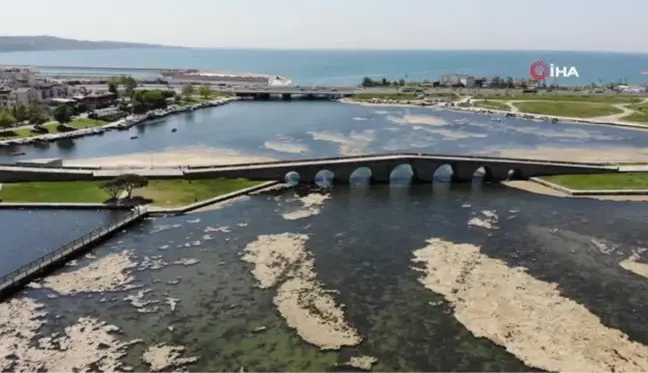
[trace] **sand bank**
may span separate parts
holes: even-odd
[[[639,262],[640,255],[648,250],[645,248],[641,248],[637,250],[634,250],[631,256],[619,263],[621,267],[638,275],[643,277],[648,278],[648,264]]]
[[[295,329],[304,340],[325,350],[338,349],[344,346],[353,346],[359,344],[362,339],[353,328],[346,323],[343,309],[317,280],[314,270],[314,260],[304,248],[309,236],[286,233],[283,234],[259,236],[257,240],[247,245],[242,259],[255,265],[252,271],[261,288],[269,288],[279,284],[274,302],[280,313],[286,320],[288,326]]]
[[[502,261],[490,258],[480,253],[480,248],[469,244],[455,244],[434,238],[429,240],[427,246],[414,252],[414,261],[425,269],[414,268],[423,273],[419,281],[427,288],[444,296],[453,305],[455,318],[477,337],[484,337],[505,348],[527,365],[551,371],[648,371],[648,346],[627,340],[628,336],[617,330],[605,327],[598,318],[581,305],[561,296],[556,284],[548,283],[535,279],[520,268],[510,268]]]
[[[591,196],[574,196],[540,184],[530,181],[519,180],[517,181],[503,181],[502,184],[509,187],[533,193],[556,197],[569,198],[587,198],[605,201],[626,201],[643,202],[648,201],[648,196],[644,195],[630,195],[622,196],[624,195],[615,196],[611,195]]]
[[[307,146],[302,144],[276,141],[266,141],[264,144],[264,148],[272,150],[279,152],[297,154],[310,152],[310,148]]]
[[[234,150],[226,149],[219,149],[207,147],[186,147],[184,148],[173,148],[162,152],[136,153],[124,155],[83,159],[79,159],[64,161],[64,166],[84,167],[88,166],[105,167],[113,167],[117,168],[122,167],[146,168],[157,167],[177,167],[189,165],[199,166],[200,165],[223,165],[262,162],[274,161],[275,159],[270,157],[246,155]]]
[[[429,115],[410,115],[398,116],[390,115],[385,118],[394,123],[401,125],[415,125],[419,124],[431,126],[446,126],[450,123],[444,119],[440,117]]]
[[[80,318],[77,323],[67,327],[60,333],[38,338],[38,331],[45,323],[43,305],[30,298],[15,298],[0,304],[0,371],[52,371],[56,372],[87,371],[124,371],[128,369],[120,360],[126,353],[127,347],[142,341],[136,340],[126,343],[119,341],[114,335],[120,328],[89,317]]]
[[[133,287],[128,285],[135,279],[129,274],[125,273],[126,270],[137,267],[137,263],[133,261],[131,251],[124,250],[118,253],[112,253],[85,266],[72,271],[56,273],[52,275],[45,277],[43,281],[43,286],[51,289],[60,294],[69,295],[84,292],[94,292],[121,291],[129,289]]]
[[[346,156],[361,155],[367,153],[367,149],[374,140],[374,130],[365,130],[361,132],[353,132],[347,136],[339,132],[324,131],[318,132],[310,132],[314,140],[326,141],[339,144],[340,154]]]
[[[170,368],[176,368],[172,371],[182,371],[178,369],[187,365],[192,364],[198,361],[198,357],[181,357],[185,350],[185,348],[180,346],[171,346],[164,344],[159,344],[161,345],[152,346],[147,349],[142,356],[142,360],[149,365],[152,371],[161,371]]]
[[[297,220],[310,217],[319,214],[321,211],[321,206],[326,200],[330,198],[330,195],[326,194],[316,193],[311,193],[306,196],[298,199],[303,203],[303,207],[297,210],[290,212],[282,214],[282,217],[287,220]]]

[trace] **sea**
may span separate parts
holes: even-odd
[[[648,341],[648,279],[635,268],[648,265],[647,202],[607,201],[536,194],[477,180],[472,183],[439,182],[410,185],[335,185],[326,191],[328,198],[318,205],[303,198],[314,191],[305,186],[261,194],[189,215],[151,217],[99,244],[87,255],[53,274],[69,276],[80,285],[127,276],[134,288],[121,291],[94,289],[65,294],[46,280],[0,303],[0,345],[16,356],[14,370],[21,370],[26,355],[45,360],[43,369],[56,371],[62,362],[75,362],[95,350],[114,351],[114,342],[96,343],[75,336],[81,321],[90,319],[119,327],[118,341],[142,340],[138,345],[124,347],[124,361],[139,371],[152,370],[142,359],[145,349],[161,345],[184,347],[181,356],[198,358],[189,371],[351,371],[345,364],[352,357],[374,356],[373,371],[645,371]],[[528,152],[570,150],[599,155],[645,152],[648,133],[625,128],[504,118],[496,122],[488,115],[423,108],[381,107],[295,100],[238,102],[164,118],[123,131],[36,146],[14,147],[0,153],[0,162],[58,157],[70,160],[144,153],[154,158],[158,152],[220,152],[285,159],[399,151],[504,155],[506,151]],[[365,76],[418,79],[433,78],[448,71],[523,76],[534,59],[579,67],[582,79],[616,80],[625,75],[640,83],[639,70],[648,68],[648,55],[529,52],[244,51],[150,49],[144,50],[36,52],[0,54],[0,63],[132,67],[196,67],[204,69],[273,73],[288,76],[298,84],[356,84]],[[247,248],[265,238],[279,239],[287,234],[305,236],[304,250],[318,285],[343,311],[343,320],[362,336],[361,344],[325,351],[304,338],[303,328],[318,311],[308,310],[315,292],[304,291],[294,307],[302,310],[291,319],[280,306],[280,286],[262,289],[256,276],[259,269],[244,259]],[[0,211],[0,275],[116,218],[105,211],[25,210]],[[23,336],[6,326],[21,313],[2,312],[10,301],[31,300],[41,307],[43,327],[33,321],[16,327]],[[67,350],[45,349],[38,337],[49,337]],[[16,353],[14,343],[32,332],[36,335]],[[118,268],[118,255],[127,255],[136,266]],[[117,266],[98,275],[98,262]],[[294,212],[308,212],[297,219]],[[91,363],[85,370],[99,370]]]
[[[587,85],[592,83],[625,82],[629,84],[648,84],[648,76],[641,75],[641,71],[648,71],[648,54],[585,52],[523,51],[453,51],[431,50],[392,51],[382,50],[268,50],[246,49],[167,49],[78,50],[0,53],[0,64],[16,64],[58,66],[130,68],[194,68],[222,72],[241,72],[275,74],[288,77],[296,84],[303,85],[315,84],[324,85],[358,85],[365,76],[393,80],[404,79],[408,81],[434,80],[445,74],[459,73],[477,76],[496,76],[520,78],[530,78],[530,65],[537,60],[563,67],[576,67],[580,77],[558,78],[556,83],[562,85]],[[120,73],[144,76],[151,73],[137,73],[124,71]],[[58,72],[55,68],[46,72]]]

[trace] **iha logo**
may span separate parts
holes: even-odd
[[[564,77],[575,77],[579,78],[580,76],[578,71],[576,67],[572,66],[556,66],[553,64],[548,64],[543,61],[536,61],[531,65],[530,70],[531,77],[535,80],[539,81],[544,80],[549,77],[553,78]]]

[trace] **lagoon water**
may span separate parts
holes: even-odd
[[[467,308],[487,309],[490,304],[501,305],[477,324],[498,328],[519,327],[517,336],[552,335],[539,320],[560,320],[566,331],[558,335],[578,336],[594,327],[574,315],[575,305],[564,308],[541,302],[557,295],[548,293],[524,304],[532,318],[519,321],[520,315],[508,314],[511,291],[532,291],[538,283],[555,283],[559,296],[575,302],[600,322],[593,331],[603,336],[610,329],[626,333],[632,341],[648,345],[648,280],[619,265],[630,257],[636,264],[646,263],[648,203],[559,198],[532,194],[498,185],[436,183],[410,186],[334,186],[320,209],[301,219],[290,220],[287,213],[304,208],[293,190],[253,196],[221,209],[183,216],[150,218],[96,247],[92,256],[56,273],[74,273],[111,255],[128,251],[137,265],[125,270],[137,288],[115,292],[99,290],[70,294],[47,288],[30,288],[13,299],[31,298],[44,306],[47,324],[39,330],[40,337],[60,332],[87,316],[120,327],[119,340],[143,339],[143,344],[131,346],[124,360],[141,372],[151,369],[140,360],[146,347],[163,344],[186,347],[185,355],[199,358],[190,371],[325,371],[348,370],[337,365],[361,355],[376,357],[375,371],[535,371],[542,361],[521,354],[533,342],[512,346],[476,336],[474,319],[458,313]],[[623,149],[641,151],[648,142],[648,132],[611,127],[542,122],[510,118],[495,123],[490,116],[419,108],[373,107],[327,102],[240,102],[163,119],[121,132],[116,131],[39,148],[31,146],[10,149],[0,157],[0,163],[23,159],[61,157],[71,159],[190,149],[228,149],[241,154],[279,158],[315,157],[392,151],[497,154],[510,149],[530,152],[542,148],[588,149],[602,154]],[[337,302],[344,304],[345,319],[364,340],[359,345],[325,352],[305,341],[278,312],[274,302],[277,288],[260,289],[251,264],[241,259],[246,247],[260,236],[286,233],[308,235],[306,250],[314,260],[315,277]],[[3,265],[16,267],[113,217],[104,213],[3,211],[0,215],[4,244]],[[454,304],[450,295],[432,291],[422,283],[414,258],[430,239],[478,247],[481,257],[465,266],[448,264],[447,269],[467,277],[485,275],[479,265],[496,259],[503,263],[496,276],[510,281],[494,292],[491,279],[482,283],[487,301],[474,295],[482,291],[460,293],[466,303]],[[566,352],[579,348],[583,340],[554,338],[553,345]],[[495,229],[468,223],[485,214],[498,215]],[[140,296],[154,308],[146,314],[132,299]],[[114,274],[98,271],[93,277],[110,279]],[[523,270],[529,276],[525,282],[514,282]],[[93,281],[80,277],[65,286]],[[10,157],[9,152],[26,151],[25,157]],[[466,281],[460,291],[475,285]],[[178,302],[174,309],[167,302],[172,299]]]
[[[499,154],[502,149],[532,149],[540,147],[567,148],[641,148],[648,144],[648,132],[607,126],[588,126],[565,123],[555,124],[509,117],[496,123],[487,115],[446,111],[428,108],[375,107],[328,102],[295,101],[291,102],[236,102],[220,107],[199,110],[191,113],[177,115],[133,127],[128,131],[111,131],[102,135],[35,146],[14,146],[0,149],[0,162],[4,163],[37,158],[54,158],[77,159],[194,148],[229,149],[246,155],[263,156],[281,159],[319,157],[404,151],[452,154]],[[301,146],[298,152],[281,149],[285,144]],[[267,141],[279,145],[270,150],[266,145]],[[11,157],[14,152],[25,152],[25,156]]]
[[[534,195],[496,185],[454,185],[443,183],[408,187],[334,187],[320,214],[301,220],[284,220],[281,214],[298,206],[293,190],[274,195],[259,195],[217,211],[148,220],[98,247],[93,253],[100,257],[130,249],[140,262],[146,257],[158,257],[168,262],[189,257],[200,261],[189,267],[169,265],[160,269],[129,270],[135,277],[135,284],[152,291],[146,294],[146,301],[159,301],[159,311],[142,314],[124,299],[126,293],[63,295],[50,299],[51,289],[31,289],[25,294],[44,304],[49,315],[47,331],[56,331],[75,322],[79,316],[92,316],[121,328],[123,341],[142,337],[145,347],[160,343],[186,346],[186,355],[199,357],[198,363],[190,367],[192,371],[268,371],[329,371],[352,356],[369,355],[377,358],[376,371],[533,371],[512,353],[484,338],[476,338],[454,317],[452,305],[417,281],[421,274],[412,269],[413,252],[425,246],[427,239],[435,237],[458,244],[477,244],[486,257],[502,260],[509,268],[522,267],[539,281],[556,282],[561,295],[581,304],[610,328],[618,329],[640,343],[648,343],[648,280],[621,268],[618,263],[638,248],[648,246],[648,232],[643,228],[648,215],[646,203],[603,202],[585,199],[567,199]],[[335,299],[345,305],[346,319],[365,339],[359,346],[326,352],[304,342],[278,315],[272,301],[275,289],[259,290],[251,273],[252,266],[241,259],[244,247],[260,235],[288,232],[309,235],[307,250],[314,256],[317,278],[326,289],[335,290]],[[469,226],[468,221],[485,209],[499,215],[499,229],[491,230]],[[143,346],[132,347],[126,360],[138,370],[149,369],[139,361]],[[166,297],[178,298],[178,307],[172,311],[164,302]],[[591,241],[603,242],[614,250],[603,251]],[[256,334],[253,329],[263,326],[267,329]],[[86,258],[79,265],[93,262]],[[542,317],[567,317],[559,314]]]

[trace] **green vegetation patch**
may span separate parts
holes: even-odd
[[[610,190],[619,189],[623,190],[632,189],[648,189],[648,172],[635,172],[631,173],[618,173],[602,174],[580,175],[563,175],[542,177],[541,179],[557,184],[561,186],[576,190]]]
[[[140,197],[152,200],[151,204],[157,206],[171,207],[180,206],[211,198],[260,184],[260,182],[243,179],[222,179],[188,180],[175,179],[177,180],[150,180],[147,187],[133,190],[133,197]],[[5,183],[0,191],[0,201],[5,202],[61,203],[104,203],[110,199],[110,195],[100,188],[101,182],[95,181],[85,181],[69,182],[43,182]]]
[[[497,110],[510,111],[511,109],[512,108],[503,101],[493,100],[484,100],[482,101],[475,101],[474,104],[475,106],[488,109]]]
[[[648,123],[648,103],[643,103],[641,104],[636,104],[628,106],[631,109],[635,110],[636,112],[627,116],[623,117],[622,120],[634,122],[644,123]]]
[[[0,140],[4,139],[19,138],[35,136],[46,134],[53,134],[61,132],[57,127],[60,123],[56,122],[51,122],[42,126],[41,125],[42,131],[34,130],[28,127],[24,127],[16,129],[10,129],[0,132]],[[72,120],[72,121],[66,125],[77,129],[81,129],[101,126],[106,124],[106,122],[100,120],[85,118],[80,118]]]
[[[598,103],[562,102],[537,102],[518,102],[513,104],[522,112],[537,114],[581,118],[589,118],[612,115],[622,113],[622,110],[608,104]]]
[[[494,94],[479,94],[472,96],[476,99],[499,100],[517,100],[540,101],[554,101],[577,102],[606,103],[612,104],[623,103],[636,103],[641,102],[642,98],[636,96],[624,95],[581,95],[561,94],[545,93],[541,94],[537,93],[529,93],[527,94],[504,94],[500,95]]]

